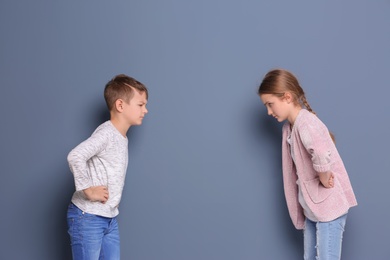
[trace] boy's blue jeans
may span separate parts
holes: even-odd
[[[341,259],[342,239],[347,217],[346,214],[332,221],[328,222],[314,222],[306,218],[305,222],[304,235],[304,260],[337,260]]]
[[[120,244],[118,224],[116,218],[107,218],[87,213],[82,211],[73,204],[71,203],[68,207],[67,218],[68,228],[68,232],[70,236],[73,259],[76,260],[116,260],[120,259]]]

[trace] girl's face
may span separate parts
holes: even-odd
[[[268,115],[269,115],[277,119],[278,122],[282,122],[287,119],[292,123],[290,120],[291,114],[292,111],[294,106],[290,99],[289,95],[284,95],[283,97],[279,97],[275,95],[271,94],[261,94],[260,97],[263,103],[267,109]]]

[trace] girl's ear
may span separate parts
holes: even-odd
[[[283,101],[284,99],[288,104],[293,102],[293,97],[291,93],[289,92],[285,92],[283,97]]]

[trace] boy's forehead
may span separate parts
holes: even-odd
[[[136,90],[135,89],[134,94],[132,99],[139,101],[143,101],[145,102],[147,101],[146,96],[146,94],[143,90],[142,92],[138,90]]]

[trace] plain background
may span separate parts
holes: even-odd
[[[71,149],[89,136],[98,125],[109,118],[102,95],[105,83],[118,73],[126,73],[146,84],[150,90],[149,112],[142,126],[131,128],[128,134],[130,159],[127,178],[119,215],[123,259],[146,260],[213,260],[302,259],[302,232],[294,229],[287,212],[282,186],[281,161],[281,125],[268,116],[256,93],[259,83],[268,70],[279,67],[291,70],[299,79],[313,108],[337,138],[337,146],[349,173],[359,204],[350,211],[344,236],[343,259],[364,260],[380,260],[389,258],[390,208],[389,146],[390,0],[323,1],[255,0],[228,1],[214,0],[52,1],[0,0],[0,74],[2,123],[0,130],[1,173],[0,188],[1,222],[0,259],[66,260],[71,258],[65,216],[67,206],[74,189],[73,179],[65,158]]]

